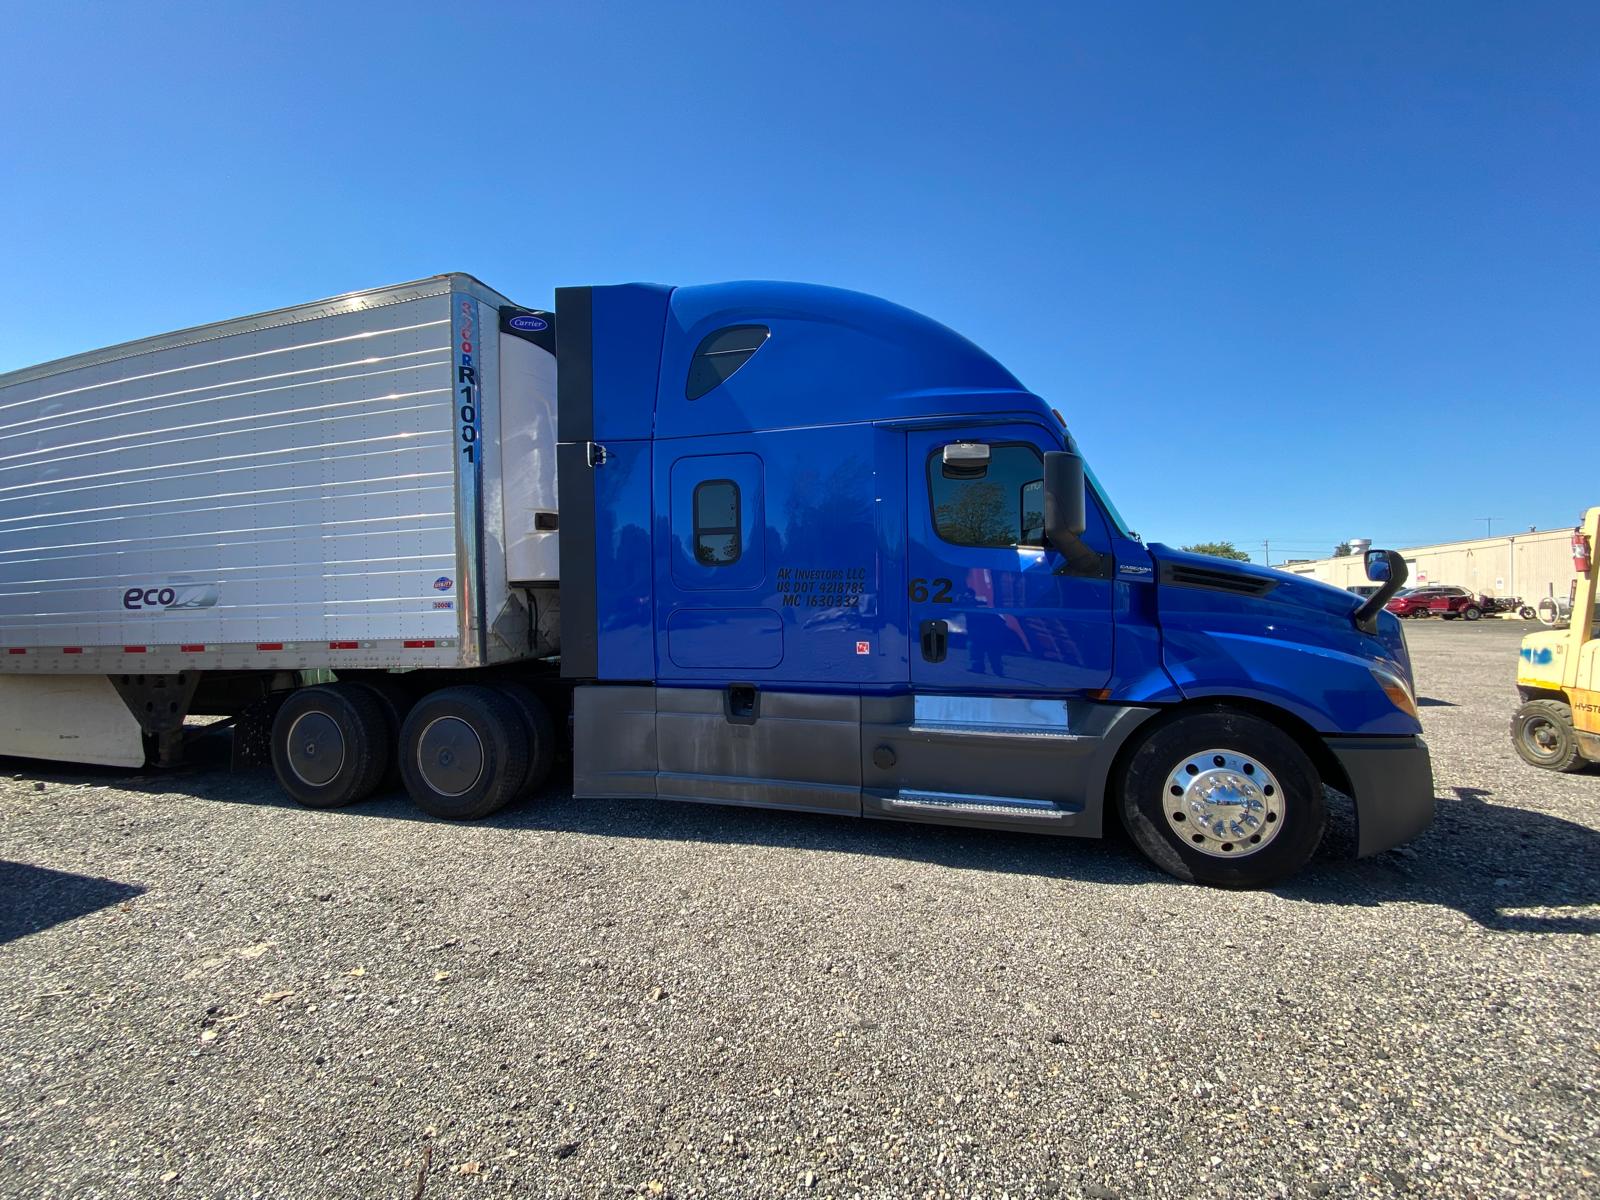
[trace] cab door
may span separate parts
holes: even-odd
[[[1100,559],[1093,573],[1071,573],[1062,555],[1045,546],[1043,531],[1043,452],[1062,449],[1060,439],[1041,426],[1022,424],[912,431],[908,435],[907,514],[911,679],[914,690],[995,695],[1069,694],[1105,688],[1112,673],[1112,571],[1109,527],[1092,494],[1087,505],[1088,526],[1082,538]]]

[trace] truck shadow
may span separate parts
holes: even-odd
[[[1484,928],[1502,932],[1592,934],[1600,931],[1600,912],[1526,912],[1532,909],[1582,909],[1600,905],[1600,831],[1540,812],[1492,802],[1493,792],[1473,787],[1451,787],[1449,796],[1437,796],[1435,824],[1413,844],[1361,861],[1332,861],[1326,852],[1302,875],[1272,890],[1282,897],[1318,903],[1360,906],[1399,902],[1433,904],[1458,911]]]
[[[1368,859],[1352,861],[1355,827],[1347,806],[1334,805],[1329,835],[1315,861],[1296,877],[1270,890],[1285,899],[1342,906],[1375,907],[1390,903],[1428,904],[1455,910],[1487,929],[1506,933],[1600,933],[1600,912],[1524,910],[1577,910],[1600,905],[1600,831],[1554,816],[1493,801],[1492,791],[1457,786],[1436,798],[1436,822],[1416,843]],[[850,817],[642,800],[576,800],[559,784],[539,799],[519,803],[473,826],[528,833],[565,832],[595,836],[786,848],[925,862],[953,869],[1036,876],[1089,883],[1182,887],[1147,864],[1113,822],[1107,838],[1098,841],[861,820]],[[210,802],[302,810],[278,790],[268,770],[227,773],[224,753],[173,772],[149,771],[116,780],[119,787],[187,793]],[[364,817],[457,827],[419,813],[403,793],[391,792],[352,807],[313,814],[317,819],[338,822]],[[46,778],[105,777],[105,769],[53,766]],[[44,924],[73,917],[70,887],[56,886],[64,915]],[[4,932],[27,915],[13,912],[0,922],[0,941],[20,934]],[[0,875],[0,896],[14,893],[5,876]],[[126,897],[107,893],[106,905]],[[89,880],[111,889],[125,885]]]
[[[1353,860],[1354,816],[1334,792],[1329,834],[1316,859],[1298,876],[1269,890],[1286,899],[1345,906],[1374,907],[1390,903],[1429,904],[1456,910],[1488,930],[1518,933],[1600,933],[1600,912],[1523,912],[1529,909],[1573,910],[1600,905],[1600,831],[1543,813],[1492,802],[1492,792],[1458,786],[1436,799],[1436,823],[1413,844],[1364,860]],[[545,797],[513,806],[476,825],[512,830],[784,848],[912,860],[960,870],[1029,875],[1088,883],[1183,887],[1147,864],[1115,823],[1103,841],[862,820],[851,817],[645,800],[578,800],[554,790]],[[325,816],[337,820],[349,815],[430,822],[402,793],[391,793]],[[265,786],[239,788],[238,800],[293,806],[265,777]],[[220,786],[206,793],[216,800],[233,799]]]
[[[142,893],[143,888],[99,877],[81,875],[0,859],[0,896],[6,899],[0,907],[0,945],[127,900]]]

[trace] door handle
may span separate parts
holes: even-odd
[[[935,663],[944,661],[948,648],[948,623],[944,620],[925,620],[920,625],[921,648],[924,660]]]

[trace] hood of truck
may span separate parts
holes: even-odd
[[[1414,691],[1411,663],[1399,619],[1380,612],[1375,635],[1361,632],[1352,619],[1362,600],[1343,589],[1266,567],[1182,551],[1158,544],[1149,547],[1156,573],[1158,622],[1162,633],[1163,666],[1185,696],[1242,696],[1289,709],[1318,731],[1331,734],[1415,734],[1420,728],[1414,717],[1395,708],[1372,673],[1374,669],[1399,677]]]

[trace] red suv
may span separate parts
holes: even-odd
[[[1449,620],[1459,617],[1476,622],[1482,615],[1483,609],[1477,598],[1464,588],[1444,585],[1425,585],[1400,591],[1386,604],[1386,610],[1403,618],[1416,618],[1436,616]]]

